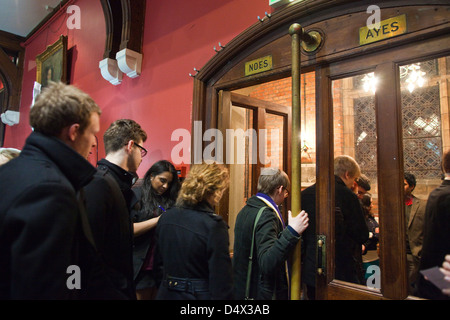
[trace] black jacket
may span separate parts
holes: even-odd
[[[340,177],[335,176],[335,232],[336,236],[335,243],[335,278],[341,280],[359,284],[363,284],[364,275],[362,273],[362,245],[368,240],[369,232],[360,203],[357,197],[345,184]],[[302,253],[302,278],[305,283],[310,286],[315,286],[316,264],[316,245],[317,241],[315,232],[316,209],[315,205],[316,197],[316,184],[302,191],[302,209],[308,213],[310,224],[303,234]]]
[[[93,179],[85,188],[86,206],[90,223],[97,246],[98,250],[105,262],[106,266],[106,273],[116,288],[130,299],[136,299],[133,277],[132,246],[133,237],[131,224],[127,204],[117,181],[110,168],[116,166],[103,158],[99,163],[100,165]]]
[[[427,203],[426,208],[424,230],[424,237],[422,251],[422,255],[419,269],[424,270],[437,266],[441,267],[446,255],[450,253],[450,180],[444,180],[441,185],[430,193]],[[417,295],[424,298],[431,299],[449,300],[450,298],[448,295],[444,295],[437,287],[427,280],[420,273],[417,285]]]
[[[128,210],[131,211],[131,208],[135,205],[138,200],[132,188],[135,177],[136,178],[133,174],[114,164],[105,159],[101,159],[97,164],[99,170],[107,170],[109,175],[114,178],[118,185],[122,193],[126,203]]]
[[[85,214],[83,204],[77,200],[80,189],[90,181],[96,170],[89,162],[67,145],[58,139],[33,132],[27,139],[24,147],[19,157],[0,167],[0,188],[1,192],[0,213],[0,299],[60,299],[97,298],[107,296],[107,289],[104,283],[96,287],[105,278],[101,278],[101,268],[94,250],[94,246],[87,235],[89,231],[87,220],[83,227],[82,218]],[[69,289],[66,282],[71,274],[66,271],[73,264],[81,269],[81,289]]]
[[[201,203],[194,208],[176,207],[170,209],[161,215],[156,228],[156,238],[157,248],[155,254],[155,266],[162,266],[162,272],[156,274],[158,282],[169,277],[176,277],[186,279],[198,279],[206,283],[208,290],[200,295],[170,290],[163,282],[158,291],[157,299],[169,300],[176,299],[216,299],[221,300],[232,299],[232,279],[231,262],[229,250],[229,244],[228,227],[221,217],[215,214],[210,206],[205,203]]]
[[[286,263],[289,254],[298,242],[300,238],[295,236],[288,228],[283,230],[283,226],[276,213],[268,206],[263,212],[256,226],[255,241],[255,245],[250,290],[250,298],[261,300],[269,300],[273,298],[274,294],[277,300],[287,299],[289,294],[288,289]],[[254,195],[247,202],[236,218],[235,229],[235,236],[233,256],[233,273],[235,298],[241,300],[245,298],[245,292],[248,266],[252,237],[252,232],[257,213],[261,207],[267,206],[267,204]]]
[[[354,283],[365,284],[362,266],[362,245],[369,239],[369,231],[364,216],[361,205],[355,193],[352,192],[339,177],[335,176],[335,204],[336,208],[335,215],[336,240],[335,259],[336,266],[335,273],[335,278],[341,280]]]
[[[142,279],[141,272],[152,271],[153,270],[143,270],[143,266],[148,258],[152,262],[156,245],[155,234],[155,228],[154,228],[142,234],[134,237],[133,246],[133,258],[134,278],[137,288],[151,287],[155,286],[153,274],[147,272],[145,279]],[[131,213],[131,219],[132,223],[137,223],[149,220],[150,219],[155,218],[165,212],[160,207],[149,214],[143,211],[140,205],[132,209]],[[142,196],[142,187],[135,187],[133,190],[139,200]]]

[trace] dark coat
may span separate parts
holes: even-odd
[[[150,246],[154,241],[154,228],[145,233],[134,238],[133,245],[133,267],[134,279],[135,281],[141,270],[146,258],[150,248]],[[139,206],[138,208],[132,210],[130,214],[132,222],[136,223],[148,220],[149,219],[154,218],[154,216],[148,217]],[[137,187],[133,189],[139,200],[142,196],[142,187]]]
[[[97,246],[98,250],[105,262],[106,266],[106,273],[116,288],[130,299],[136,299],[135,288],[133,278],[132,245],[133,241],[132,226],[130,221],[129,212],[125,199],[115,178],[109,168],[112,164],[108,165],[103,165],[99,167],[93,179],[85,188],[86,206],[90,223]],[[102,163],[106,162],[103,158]]]
[[[335,176],[335,230],[336,234],[335,245],[335,278],[341,280],[359,284],[363,284],[364,275],[362,269],[362,245],[369,239],[369,232],[360,203],[357,197],[345,184],[339,177]],[[316,264],[316,245],[315,224],[316,214],[315,210],[316,192],[316,184],[302,191],[302,209],[308,213],[310,224],[303,234],[302,255],[302,278],[307,285],[315,286]]]
[[[446,254],[450,254],[450,180],[444,180],[441,185],[430,193],[426,207],[424,230],[424,237],[422,251],[422,255],[419,269],[423,270],[437,266],[441,267]],[[450,297],[444,294],[435,286],[428,281],[420,274],[417,284],[418,291],[416,294],[421,297],[429,299],[450,299]]]
[[[136,176],[120,167],[112,163],[105,159],[101,159],[97,164],[99,170],[107,170],[109,175],[113,177],[117,183],[121,191],[126,203],[127,208],[131,213],[131,208],[136,204],[138,200],[136,195],[132,188]]]
[[[250,299],[267,300],[273,299],[274,293],[277,300],[288,299],[288,282],[285,263],[289,254],[298,242],[300,238],[295,236],[287,228],[283,230],[283,226],[276,213],[268,206],[263,212],[256,226],[255,243],[250,290]],[[253,195],[247,202],[236,218],[235,229],[235,236],[233,256],[233,274],[235,290],[235,298],[241,300],[245,298],[245,292],[248,266],[251,246],[253,228],[257,213],[261,207],[267,206],[266,203]]]
[[[155,228],[154,228],[142,234],[134,237],[133,246],[133,263],[135,284],[137,289],[151,288],[155,287],[155,282],[153,274],[153,258],[156,245],[155,232]],[[155,218],[162,214],[164,211],[159,208],[150,213],[145,212],[141,207],[141,201],[139,201],[139,205],[132,209],[131,213],[131,219],[133,223],[137,223],[149,220],[150,219]],[[133,189],[138,199],[142,199],[142,187],[135,187]],[[151,266],[147,265],[148,262]]]
[[[301,270],[302,282],[308,286],[315,287],[315,277],[317,273],[317,268],[316,261],[317,257],[316,252],[317,243],[316,230],[316,186],[315,184],[301,191],[301,209],[308,213],[309,225],[302,235],[302,250],[301,248],[302,256],[302,266]]]
[[[155,266],[162,266],[163,272],[156,273],[157,279],[166,279],[171,276],[186,279],[196,279],[204,281],[207,285],[208,292],[198,295],[187,292],[174,291],[165,286],[163,282],[158,291],[157,299],[170,300],[182,299],[186,300],[193,299],[203,300],[207,299],[222,300],[232,299],[232,275],[231,260],[229,250],[229,244],[228,227],[221,217],[215,214],[210,206],[204,202],[193,208],[174,207],[161,215],[156,228],[156,239],[157,247],[155,255]]]
[[[379,233],[375,232],[376,228],[380,228],[378,223],[372,215],[368,214],[366,214],[366,223],[370,232],[372,232],[372,237],[368,239],[368,241],[364,244],[365,248],[365,250],[364,254],[366,254],[368,250],[377,250],[377,245],[379,241]]]
[[[67,145],[58,139],[33,132],[27,139],[24,147],[19,157],[0,167],[0,188],[1,192],[0,213],[0,299],[67,299],[108,297],[108,290],[105,283],[101,283],[104,279],[98,258],[94,250],[92,239],[82,203],[78,202],[77,197],[81,188],[89,182],[96,171],[89,162]],[[81,271],[81,289],[68,289],[66,282],[71,274],[66,272],[71,265],[77,265]],[[85,223],[83,228],[83,214]]]

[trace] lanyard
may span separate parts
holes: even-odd
[[[281,222],[284,228],[286,227],[282,216],[280,211],[278,207],[274,202],[272,198],[271,198],[267,195],[262,193],[258,193],[256,194],[257,198],[258,198],[264,202],[276,212],[277,212],[277,216]]]

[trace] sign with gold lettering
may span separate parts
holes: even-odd
[[[359,41],[360,45],[363,45],[379,41],[385,39],[400,35],[406,33],[407,29],[406,20],[406,15],[405,14],[398,16],[381,21],[379,28],[374,28],[370,29],[366,26],[359,29]]]
[[[270,70],[273,68],[272,61],[272,57],[271,55],[263,57],[245,63],[245,76],[247,76],[258,73]]]

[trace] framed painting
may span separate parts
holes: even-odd
[[[36,81],[42,85],[42,87],[46,87],[50,81],[60,82],[66,83],[67,72],[67,36],[61,35],[59,39],[53,44],[47,47],[47,49],[42,53],[36,56],[37,74]]]

